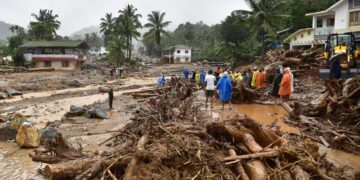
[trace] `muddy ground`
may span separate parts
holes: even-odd
[[[129,93],[155,88],[155,77],[162,73],[168,76],[181,74],[184,65],[165,65],[163,66],[147,67],[141,72],[130,72],[126,78],[111,77],[108,73],[95,70],[76,73],[62,72],[47,72],[4,74],[0,79],[0,89],[10,87],[22,91],[24,95],[0,101],[0,113],[4,114],[16,111],[29,116],[29,120],[33,122],[36,127],[43,128],[51,122],[75,148],[84,152],[104,151],[108,149],[112,142],[107,140],[117,134],[139,111],[145,102],[144,99],[134,99]],[[216,101],[214,109],[204,108],[204,91],[197,91],[195,101],[203,108],[199,109],[205,113],[202,120],[213,122],[231,118],[239,114],[245,114],[264,125],[295,136],[302,134],[302,130],[295,125],[284,123],[289,115],[280,105],[270,105],[248,104],[234,105],[232,110],[221,110],[221,104]],[[44,165],[34,162],[27,156],[32,150],[19,148],[15,142],[0,142],[0,167],[3,167],[0,176],[9,179],[44,179],[36,171]],[[316,98],[325,90],[320,82],[314,83],[315,79],[311,76],[304,81],[296,81],[296,89],[291,101],[307,102]],[[83,117],[62,118],[64,114],[68,111],[71,105],[80,106],[93,104],[107,112],[109,118],[104,120],[90,119]],[[328,154],[327,158],[340,167],[350,167],[356,171],[360,171],[360,156],[342,151],[334,150],[323,147],[321,151]],[[110,110],[108,107],[107,94],[98,93],[98,87],[113,86],[115,94],[114,109]],[[208,66],[196,65],[186,65],[191,70],[208,69]],[[80,83],[74,84],[74,79]],[[278,100],[273,100],[276,104]]]

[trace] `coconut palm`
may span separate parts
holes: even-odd
[[[100,32],[103,33],[104,39],[104,44],[107,45],[114,27],[115,19],[113,18],[111,13],[107,13],[105,16],[105,18],[101,18],[100,28]]]
[[[38,14],[32,14],[36,21],[31,21],[30,24],[30,28],[29,32],[30,32],[32,38],[39,40],[50,40],[54,39],[57,35],[56,31],[60,28],[61,22],[56,19],[59,17],[57,14],[53,14],[53,10],[41,9]]]
[[[137,40],[141,35],[141,33],[137,30],[142,27],[142,26],[139,20],[142,16],[141,15],[136,13],[137,10],[138,9],[131,5],[127,5],[124,9],[119,11],[120,15],[118,18],[118,20],[122,27],[120,33],[124,35],[126,39],[127,57],[128,60],[131,60],[132,44],[132,40],[133,38]]]
[[[163,29],[166,27],[172,22],[170,21],[164,21],[164,18],[165,14],[163,11],[162,13],[159,11],[153,11],[152,13],[148,15],[148,19],[149,23],[145,24],[145,25],[146,28],[150,28],[148,32],[144,34],[145,37],[149,38],[154,38],[156,43],[160,49],[160,53],[161,51],[161,36],[164,35],[170,35]],[[158,55],[160,55],[159,53]]]

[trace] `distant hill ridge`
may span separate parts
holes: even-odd
[[[8,37],[12,36],[12,32],[10,31],[10,27],[13,25],[2,21],[0,21],[0,40],[7,40]]]

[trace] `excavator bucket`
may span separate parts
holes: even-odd
[[[348,71],[349,70],[342,70],[341,73],[341,79],[346,79],[351,78],[357,75],[360,75],[360,69],[356,68],[352,68]],[[319,74],[319,78],[322,79],[327,80],[334,79],[334,76],[330,73],[330,69],[320,69]]]

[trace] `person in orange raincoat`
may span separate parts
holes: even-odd
[[[265,72],[264,74],[262,67],[256,75],[256,89],[259,89],[265,86]]]
[[[288,69],[284,69],[284,72],[280,86],[279,93],[279,94],[281,97],[286,99],[290,97],[291,91],[291,78],[289,72],[291,71]]]

